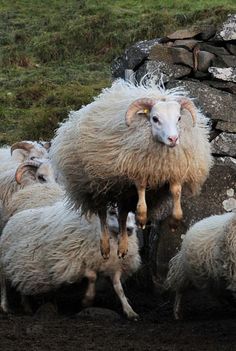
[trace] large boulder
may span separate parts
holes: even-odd
[[[236,14],[231,14],[233,15],[229,15],[228,18],[222,25],[219,29],[216,34],[216,38],[219,39],[226,41],[232,40],[236,40]]]

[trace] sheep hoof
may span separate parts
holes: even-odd
[[[128,252],[128,250],[124,251],[126,252],[122,252],[119,250],[118,249],[117,254],[119,259],[122,259],[120,258],[124,259],[126,256]]]
[[[133,311],[128,313],[127,314],[127,318],[131,321],[137,322],[140,318],[138,314]]]
[[[169,223],[170,228],[172,232],[175,232],[181,223],[181,219],[177,219],[173,217],[171,217]]]
[[[146,213],[141,213],[143,214],[138,214],[136,215],[136,219],[138,223],[138,225],[141,229],[145,229],[145,227],[147,220]]]

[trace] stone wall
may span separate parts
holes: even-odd
[[[139,81],[146,74],[152,73],[158,82],[162,81],[167,88],[182,86],[194,100],[195,103],[211,121],[211,138],[212,150],[215,160],[215,164],[211,171],[210,177],[205,184],[199,197],[192,199],[183,198],[184,220],[182,224],[175,233],[170,231],[168,225],[165,221],[154,226],[150,234],[151,242],[151,257],[154,280],[157,284],[163,281],[167,270],[168,261],[179,248],[182,236],[190,225],[204,217],[229,211],[236,207],[236,14],[231,16],[218,28],[209,26],[179,30],[165,37],[137,43],[125,51],[123,55],[115,60],[112,66],[113,77],[127,77]]]

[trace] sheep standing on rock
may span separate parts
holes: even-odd
[[[102,229],[101,236],[101,251],[104,258],[109,258],[109,235],[106,222],[106,209],[113,201],[118,204],[119,212],[120,236],[118,250],[119,257],[126,256],[128,249],[128,237],[125,224],[128,212],[132,210],[130,202],[137,188],[138,198],[136,217],[139,223],[143,228],[147,219],[146,190],[152,191],[154,197],[158,194],[157,189],[168,182],[173,199],[173,218],[178,221],[182,219],[182,211],[180,202],[182,187],[187,186],[193,194],[197,193],[207,177],[212,163],[208,134],[207,119],[198,111],[191,100],[182,96],[183,92],[177,89],[166,91],[161,90],[150,81],[136,86],[120,79],[115,82],[111,88],[105,90],[90,104],[71,114],[68,120],[60,126],[51,148],[51,156],[53,161],[63,177],[65,186],[71,201],[75,208],[82,206],[83,213],[95,213],[99,215]]]
[[[210,290],[226,289],[232,292],[235,298],[236,296],[236,213],[227,213],[227,214],[212,216],[199,221],[190,228],[184,237],[181,248],[178,254],[172,258],[169,264],[169,270],[165,284],[167,288],[175,291],[176,295],[174,309],[174,314],[176,319],[181,318],[181,300],[184,292],[191,286],[201,289],[212,289]]]
[[[137,315],[130,306],[124,293],[120,280],[132,274],[140,267],[140,260],[134,214],[129,213],[127,221],[127,230],[129,234],[129,252],[126,260],[119,260],[117,256],[117,241],[118,229],[117,214],[108,212],[108,227],[111,244],[111,256],[109,261],[104,261],[99,252],[100,228],[99,218],[94,215],[88,220],[81,214],[67,208],[63,202],[58,202],[54,205],[20,212],[11,217],[4,229],[0,241],[0,264],[2,272],[2,291],[1,306],[4,311],[8,312],[8,307],[4,275],[22,295],[34,295],[52,290],[64,283],[74,283],[87,276],[89,283],[83,302],[86,306],[91,303],[95,294],[95,283],[98,272],[112,279],[114,289],[122,304],[123,310],[127,317],[131,319],[137,319]]]

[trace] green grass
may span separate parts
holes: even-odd
[[[150,39],[168,34],[177,29],[201,23],[218,23],[225,19],[230,12],[235,12],[236,8],[235,1],[223,0],[202,1],[184,0],[171,1],[149,0],[143,1],[127,0],[69,0],[65,1],[59,0],[2,0],[0,6],[0,64],[1,68],[0,79],[0,143],[11,143],[21,139],[51,138],[59,122],[63,120],[71,109],[79,109],[81,105],[89,103],[94,95],[98,94],[102,88],[110,84],[110,62],[127,47],[138,40]]]

